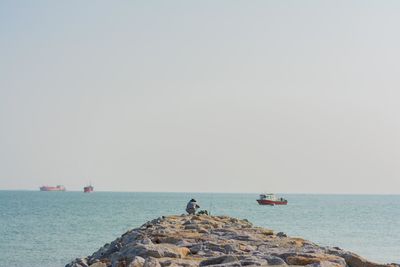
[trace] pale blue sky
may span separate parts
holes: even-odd
[[[400,183],[400,48],[400,1],[149,1],[0,1],[0,189],[35,189],[44,184],[64,184],[69,190],[80,190],[90,179],[97,190],[124,191],[177,191],[343,193],[399,193]]]

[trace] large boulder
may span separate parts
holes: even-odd
[[[328,253],[343,258],[349,267],[395,267],[400,266],[399,264],[379,264],[371,262],[364,258],[354,253],[347,251],[342,250],[338,248],[330,248],[329,250],[328,248]]]
[[[200,262],[200,266],[206,266],[215,265],[232,263],[236,263],[240,264],[240,263],[237,257],[233,255],[223,255],[225,256],[216,257],[207,259]]]
[[[325,262],[325,263],[329,262],[333,264],[334,264],[335,267],[346,267],[346,263],[344,259],[340,257],[332,255],[320,254],[315,254],[309,253],[311,254],[296,254],[288,256],[286,259],[287,264],[292,265],[301,265],[303,266],[313,264],[321,264],[321,262]]]
[[[180,247],[170,244],[151,244],[147,245],[143,244],[136,244],[138,245],[124,247],[121,251],[121,257],[128,258],[134,256],[148,257],[161,258],[163,257],[178,258],[186,257],[185,256],[190,253],[189,249],[185,247]]]

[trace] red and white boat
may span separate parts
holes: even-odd
[[[257,199],[257,202],[261,205],[268,205],[272,206],[277,205],[287,205],[288,201],[286,199],[279,197],[278,197],[275,195],[270,193],[268,194],[260,194],[259,199]]]
[[[53,187],[55,186],[42,186],[40,187],[40,191],[66,191],[66,188],[65,187],[61,185],[56,185],[58,186]]]
[[[88,193],[93,192],[94,188],[92,185],[88,185],[90,186],[85,186],[84,189],[84,193]]]

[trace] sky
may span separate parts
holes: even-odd
[[[400,30],[399,1],[284,1],[280,0],[228,1],[0,1],[0,189],[38,190],[38,186],[63,184],[70,190],[80,190],[91,181],[97,191],[245,192],[400,194]]]

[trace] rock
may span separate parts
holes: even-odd
[[[240,262],[232,262],[228,263],[224,263],[215,265],[212,265],[212,267],[240,267],[242,266]]]
[[[198,221],[202,219],[199,215],[194,215],[193,217],[192,215],[192,220],[197,220]]]
[[[97,262],[89,266],[92,267],[107,267],[107,264],[105,263],[99,262]]]
[[[159,258],[164,257],[164,251],[159,248],[159,247],[155,245],[150,245],[139,244],[129,247],[130,246],[125,247],[121,252],[122,257],[136,256],[140,256],[145,258],[148,257],[152,257]]]
[[[146,259],[144,264],[143,267],[161,267],[161,265],[158,260],[152,257],[150,257]]]
[[[178,241],[174,244],[180,247],[191,247],[195,245],[195,244],[186,240],[180,240]]]
[[[269,265],[268,261],[264,259],[261,259],[257,257],[253,256],[249,257],[247,257],[243,259],[240,260],[240,264],[243,266],[264,266]]]
[[[327,261],[322,261],[318,263],[309,264],[304,267],[344,267],[342,266],[346,267],[346,265],[339,265],[339,264]]]
[[[190,246],[190,251],[192,254],[196,254],[203,249],[203,244],[201,243],[194,245],[191,247]]]
[[[197,230],[198,232],[204,234],[208,234],[209,232],[206,228],[202,227],[199,227]]]
[[[248,235],[238,235],[232,238],[234,239],[242,241],[253,241],[257,240],[250,234],[246,234]]]
[[[196,224],[186,224],[184,229],[189,230],[196,230],[200,227]]]
[[[78,263],[70,263],[72,264],[67,264],[66,267],[86,267],[89,265],[82,265]]]
[[[190,253],[189,249],[185,247],[180,247],[170,244],[154,244],[150,245],[136,244],[138,245],[124,247],[121,251],[121,255],[120,258],[128,258],[134,256],[140,256],[145,258],[148,257],[160,258],[164,257],[179,258],[183,257]]]
[[[207,242],[203,243],[203,248],[208,249],[212,251],[225,252],[225,248],[223,247],[219,244],[211,242]]]
[[[208,259],[205,260],[200,262],[200,266],[204,266],[215,265],[231,263],[235,262],[239,263],[239,261],[237,257],[232,255],[223,255],[225,256],[216,257]]]
[[[177,266],[190,267],[197,267],[199,266],[199,262],[195,260],[185,259],[159,259],[160,263],[162,267],[173,267]]]
[[[268,265],[277,266],[275,265],[280,265],[284,266],[287,265],[285,261],[281,258],[280,257],[267,255],[268,256],[264,256],[263,259],[265,259],[268,263]]]
[[[88,263],[86,258],[78,258],[76,259],[70,263],[65,266],[66,267],[89,267]]]
[[[258,229],[260,233],[266,236],[270,236],[274,234],[272,230],[260,228],[261,229]]]
[[[347,264],[351,267],[386,267],[391,266],[395,267],[396,266],[400,266],[400,265],[394,264],[377,264],[369,261],[363,258],[358,255],[357,254],[342,250],[338,248],[333,248],[329,250],[328,249],[328,253],[338,256],[344,259]]]
[[[251,252],[257,249],[255,248],[257,247],[255,247],[251,245],[239,245],[239,250],[242,251],[247,252]]]
[[[146,236],[142,238],[138,243],[146,245],[151,245],[154,243]]]
[[[139,256],[135,256],[135,258],[126,266],[129,267],[143,267],[144,263],[145,263],[145,259]]]
[[[224,248],[224,252],[227,254],[232,254],[238,252],[238,250],[237,245],[233,244],[228,244],[223,247]]]
[[[321,264],[321,262],[325,262],[326,265],[329,262],[333,264],[337,264],[333,266],[342,267],[346,267],[346,263],[344,259],[333,255],[319,254],[315,254],[309,253],[311,254],[295,254],[287,257],[286,260],[287,264],[292,265],[304,265]]]

